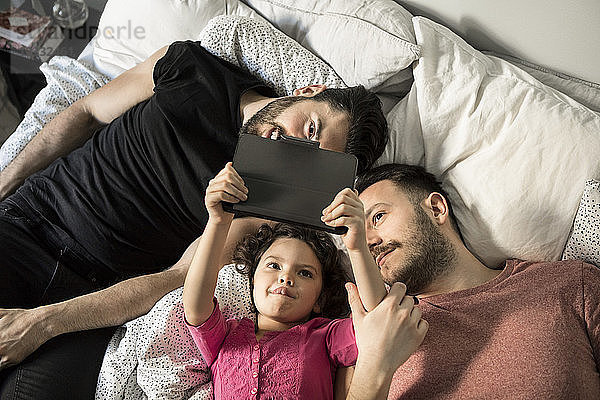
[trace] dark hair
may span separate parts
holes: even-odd
[[[462,239],[461,233],[456,221],[453,211],[449,196],[437,180],[433,174],[427,172],[423,167],[404,164],[385,164],[377,167],[365,172],[358,177],[355,187],[360,194],[370,186],[382,180],[390,180],[400,189],[406,194],[412,205],[416,207],[432,192],[437,192],[444,196],[448,205],[451,225]]]
[[[356,86],[342,89],[329,88],[314,96],[313,100],[327,102],[333,109],[347,113],[349,117],[349,129],[346,142],[345,152],[356,156],[358,160],[358,174],[372,167],[376,160],[382,155],[388,140],[388,131],[387,122],[382,110],[382,103],[374,93],[368,91],[362,86]]]
[[[342,266],[341,251],[337,249],[332,239],[327,233],[291,224],[279,223],[272,227],[268,224],[263,224],[256,233],[247,235],[237,246],[233,255],[233,262],[238,265],[237,271],[244,274],[252,280],[260,259],[267,249],[279,238],[292,238],[300,240],[308,244],[315,254],[321,265],[323,281],[321,293],[317,303],[320,307],[320,313],[312,313],[311,318],[321,316],[332,319],[344,317],[349,314],[349,306],[344,284],[350,279]]]

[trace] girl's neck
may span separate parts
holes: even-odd
[[[259,313],[257,315],[257,320],[255,332],[257,340],[258,341],[263,337],[265,333],[272,331],[284,331],[307,321],[287,322],[282,322],[271,319]]]

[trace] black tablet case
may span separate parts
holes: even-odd
[[[225,210],[241,215],[253,216],[283,222],[296,223],[337,234],[341,234],[347,231],[346,227],[329,227],[320,220],[323,209],[329,205],[337,193],[344,188],[353,186],[356,174],[357,160],[354,155],[320,149],[317,142],[283,136],[277,140],[246,134],[240,136],[234,157],[233,166],[243,179],[249,192],[247,201],[237,203],[223,203]]]

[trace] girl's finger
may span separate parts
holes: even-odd
[[[358,205],[344,203],[336,207],[326,214],[325,213],[322,217],[323,220],[333,220],[342,216],[354,217],[358,217],[363,219],[364,212],[361,207],[356,206]]]
[[[343,203],[347,203],[352,204],[356,203],[357,198],[354,198],[354,194],[351,189],[345,188],[338,193],[334,198],[332,202],[324,209],[322,213],[325,214],[329,212],[336,207]]]
[[[247,194],[243,191],[239,189],[231,183],[227,182],[224,186],[221,192],[229,194],[234,196],[238,198],[242,201],[248,200],[247,199]]]
[[[220,201],[223,202],[237,203],[241,201],[243,201],[239,198],[228,193],[221,192],[219,198]]]
[[[238,197],[235,196],[225,192],[217,192],[206,198],[206,203],[208,208],[215,206],[220,203],[223,202],[237,203],[241,201]]]
[[[225,166],[225,167],[214,177],[218,179],[223,178],[238,182],[243,183],[243,179],[241,177],[232,165],[232,162],[228,162]]]
[[[223,173],[214,178],[215,183],[231,183],[240,190],[246,192],[248,191],[242,178],[234,171],[222,171]]]
[[[323,221],[326,225],[334,227],[343,226],[348,226],[348,225],[351,221],[351,219],[347,217],[340,217],[333,220],[327,221]]]
[[[228,183],[222,183],[224,184],[215,185],[210,188],[210,190],[207,189],[206,196],[206,204],[215,203],[221,201],[221,195],[226,194],[235,198],[239,201],[243,201],[247,200],[247,194],[239,190],[232,185]]]

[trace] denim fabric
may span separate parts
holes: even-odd
[[[74,333],[59,336],[47,342],[39,349],[17,366],[0,373],[0,400],[54,400],[79,399],[84,400],[93,399],[95,394],[97,379],[106,348],[116,328],[105,328],[101,329]]]
[[[79,245],[63,231],[49,223],[40,212],[32,209],[20,194],[17,193],[0,203],[0,307],[11,308],[17,307],[28,308],[64,300],[110,285],[120,279],[119,275],[93,261]]]
[[[49,223],[39,211],[30,208],[24,197],[17,193],[0,203],[0,308],[30,308],[61,301],[108,286],[120,278],[117,274],[96,263],[63,231]],[[114,332],[114,328],[103,329],[62,335],[47,342],[19,365],[0,373],[0,399],[93,399],[98,374],[107,344]]]

